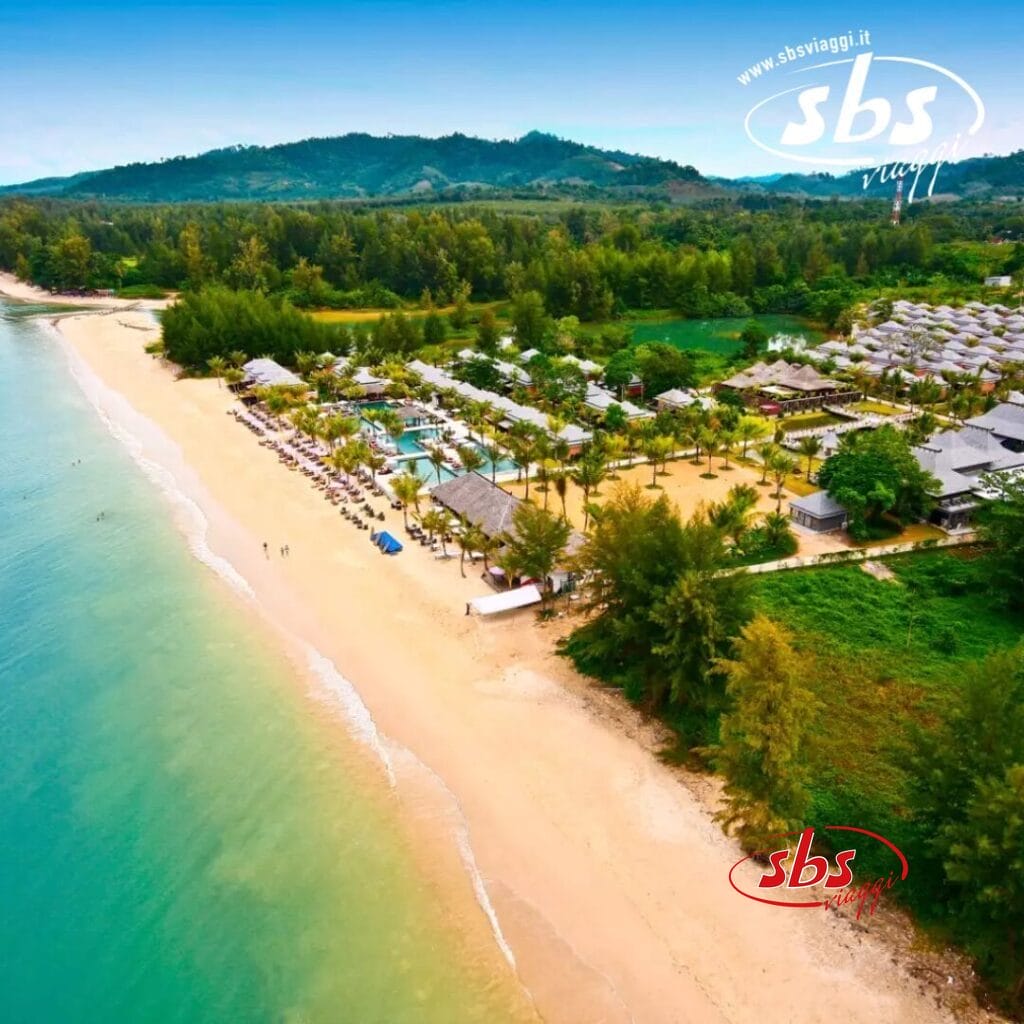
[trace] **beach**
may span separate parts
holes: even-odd
[[[172,367],[142,351],[160,333],[150,314],[123,306],[108,315],[64,315],[57,324],[80,380],[90,382],[92,402],[115,424],[129,424],[141,458],[157,463],[200,508],[208,524],[208,550],[244,580],[262,614],[282,636],[325,655],[353,685],[372,719],[382,771],[393,776],[395,792],[436,834],[423,853],[445,859],[456,849],[467,872],[448,889],[457,918],[473,929],[488,929],[543,1019],[554,1022],[825,1022],[933,1024],[953,1018],[872,933],[827,913],[793,913],[744,901],[728,885],[729,869],[743,854],[713,821],[704,800],[652,754],[651,730],[621,704],[604,700],[554,652],[554,641],[573,627],[565,617],[540,627],[529,612],[494,622],[464,616],[465,601],[487,592],[476,567],[460,575],[459,560],[439,561],[418,546],[386,559],[299,475],[288,471],[229,415],[233,397],[214,380],[178,380]],[[387,529],[402,538],[401,513],[388,512]]]

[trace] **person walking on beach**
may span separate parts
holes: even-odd
[[[284,546],[283,550],[285,557],[290,557],[290,548],[287,542]]]
[[[267,542],[263,542],[263,548],[265,556],[265,557],[269,559],[269,551]]]

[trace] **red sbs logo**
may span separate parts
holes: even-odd
[[[856,833],[878,841],[893,853],[894,866],[887,878],[880,878],[854,885],[853,865],[857,850],[841,849],[835,855],[835,872],[826,856],[811,853],[814,837],[814,828],[806,828],[799,832],[785,833],[772,838],[783,840],[795,835],[798,839],[771,851],[757,851],[735,863],[729,873],[729,882],[738,893],[754,901],[774,906],[790,908],[822,907],[827,910],[855,904],[857,920],[865,911],[872,916],[884,891],[892,888],[896,881],[906,880],[909,868],[906,857],[897,846],[879,834],[855,826],[825,825],[825,831]],[[757,883],[757,892],[749,892],[740,887],[735,877],[738,867],[756,857],[767,857],[768,864]],[[825,893],[807,891],[819,886]]]

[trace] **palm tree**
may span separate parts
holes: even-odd
[[[228,354],[227,359],[230,364],[237,368],[242,368],[248,360],[248,356],[245,352],[238,350],[234,350]]]
[[[481,530],[479,536],[476,549],[482,554],[485,571],[489,570],[489,559],[493,556],[500,546],[498,539],[490,536]]]
[[[813,435],[809,435],[800,439],[799,444],[799,450],[801,455],[807,458],[807,464],[806,479],[810,481],[812,473],[814,457],[818,455],[821,449],[821,441],[819,437]]]
[[[465,578],[464,564],[466,555],[480,550],[480,544],[484,536],[482,530],[478,527],[470,524],[462,519],[462,531],[455,537],[460,550],[460,574]]]
[[[223,377],[224,381],[230,388],[234,388],[244,380],[245,376],[244,371],[239,368],[232,366],[228,366],[224,372]]]
[[[766,429],[764,425],[759,421],[751,417],[742,417],[737,428],[737,435],[742,445],[742,458],[747,459],[748,447],[750,443],[757,440],[765,435]]]
[[[619,479],[618,475],[615,471],[615,464],[621,461],[628,451],[628,440],[620,434],[609,434],[604,438],[603,446],[607,461],[611,471],[609,475],[613,479]]]
[[[214,356],[207,360],[207,364],[211,372],[218,380],[219,387],[222,386],[222,382],[227,366],[225,359],[219,356]]]
[[[417,513],[419,509],[419,498],[422,482],[416,473],[411,469],[407,467],[391,481],[391,488],[397,500],[401,503],[405,528],[408,530],[408,509],[410,505],[415,506]]]
[[[563,470],[556,473],[552,477],[555,489],[560,499],[562,511],[562,518],[567,521],[566,506],[566,502],[568,479],[567,473]]]
[[[770,459],[779,451],[777,443],[770,442],[759,446],[758,453],[762,461],[763,473],[759,483],[762,487],[767,485],[767,478],[770,467]]]
[[[475,446],[468,444],[459,447],[458,452],[459,458],[464,470],[468,473],[478,470],[484,463],[484,458]]]
[[[779,450],[771,457],[769,467],[776,484],[776,493],[772,496],[777,499],[776,513],[781,513],[781,502],[783,495],[782,484],[785,479],[796,467],[795,460],[783,451]]]
[[[376,473],[382,469],[387,465],[387,458],[381,453],[372,449],[368,449],[364,461],[371,474],[371,480],[374,485],[376,484]]]
[[[441,470],[445,462],[445,458],[444,453],[440,446],[434,445],[429,448],[428,453],[428,458],[436,473],[438,485],[442,482],[441,474]]]
[[[603,462],[593,456],[594,449],[590,449],[578,463],[572,473],[572,479],[583,492],[584,521],[583,526],[584,532],[589,522],[589,500],[591,493],[595,492],[605,477],[606,470]]]
[[[325,460],[329,466],[337,472],[338,480],[341,483],[341,476],[343,472],[347,474],[350,470],[350,455],[346,452],[344,448],[336,448],[331,450]]]
[[[295,354],[295,364],[298,371],[301,376],[305,377],[318,367],[318,358],[316,354],[308,351],[302,351]]]
[[[732,449],[736,444],[738,440],[738,434],[736,430],[721,430],[720,435],[721,451],[724,458],[724,462],[720,468],[727,470],[732,469],[729,465],[729,459]]]
[[[504,451],[494,438],[490,438],[483,444],[483,448],[491,467],[491,479],[492,485],[496,480],[496,468],[498,461],[504,456]]]
[[[645,456],[652,469],[652,482],[650,486],[653,489],[657,488],[657,474],[658,470],[660,449],[658,443],[661,438],[655,437],[651,437],[646,439],[643,450]]]
[[[717,476],[713,471],[712,461],[714,456],[719,451],[720,435],[718,431],[711,428],[703,428],[700,433],[700,440],[703,447],[708,458],[708,467],[707,472],[700,475],[707,479],[715,479]]]
[[[387,408],[378,411],[376,419],[377,425],[381,427],[387,434],[391,440],[397,443],[404,433],[405,429],[405,422],[395,409],[391,408]]]

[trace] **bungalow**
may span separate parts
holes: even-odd
[[[355,385],[357,385],[366,399],[378,399],[383,397],[386,388],[391,382],[386,378],[382,377],[366,366],[353,367],[347,359],[338,359],[333,366],[333,372],[340,377],[350,377]]]
[[[671,389],[655,396],[654,401],[658,411],[681,411],[696,404],[700,407],[704,407],[710,400],[706,398],[702,399],[696,392],[688,389]]]
[[[1024,467],[1024,452],[1014,452],[1000,444],[990,431],[975,425],[967,425],[958,431],[947,430],[936,433],[912,450],[920,466],[934,476],[938,482],[937,503],[931,518],[940,528],[952,532],[966,528],[978,503],[977,493],[986,487],[981,478],[984,474],[1004,472]]]
[[[593,412],[603,415],[613,406],[618,406],[629,421],[653,417],[654,413],[649,410],[643,409],[626,400],[620,401],[610,392],[592,383],[588,385],[584,401],[584,406]]]
[[[1024,451],[1024,406],[1012,400],[1016,394],[1019,398],[1019,393],[1011,393],[1011,401],[997,405],[985,413],[967,420],[968,425],[988,431],[1002,445],[1013,451]]]
[[[1013,278],[1009,275],[998,275],[984,278],[984,285],[987,287],[1005,288],[1011,286]]]
[[[300,377],[283,367],[274,360],[269,358],[256,358],[245,363],[242,368],[245,374],[244,383],[251,387],[261,387],[280,386],[291,387],[304,386],[305,382]]]
[[[790,516],[794,522],[817,533],[831,532],[843,529],[847,526],[848,518],[847,508],[834,500],[826,491],[820,490],[807,495],[791,499],[789,503]]]

